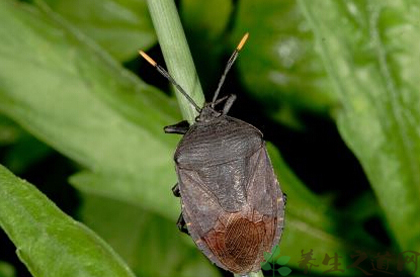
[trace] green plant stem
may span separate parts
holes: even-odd
[[[163,54],[168,71],[177,83],[188,93],[198,106],[202,106],[204,102],[204,96],[187,42],[181,23],[175,4],[173,0],[147,0],[148,7]],[[190,124],[194,122],[195,118],[198,114],[194,108],[182,94],[176,91],[178,102],[183,116]]]

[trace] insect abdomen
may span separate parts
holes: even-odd
[[[257,271],[263,259],[263,252],[270,250],[276,225],[274,218],[267,221],[262,221],[255,222],[239,212],[230,215],[228,220],[223,220],[218,222],[219,226],[207,233],[203,238],[211,252],[216,256],[221,264],[230,271],[237,273],[247,273],[253,271]]]

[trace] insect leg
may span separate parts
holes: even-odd
[[[283,194],[283,198],[284,208],[286,207],[287,201],[287,196],[284,192]]]
[[[180,191],[178,183],[174,185],[172,189],[173,195],[176,197],[180,197],[181,195],[180,196]]]
[[[182,213],[181,213],[176,224],[177,226],[180,231],[189,235],[188,228],[187,230],[185,219],[183,217]]]
[[[189,123],[185,120],[178,123],[177,124],[171,125],[164,127],[164,131],[165,133],[178,134],[184,134],[188,131],[189,127]]]
[[[223,112],[221,112],[225,115],[227,114],[233,104],[236,99],[236,95],[232,94],[233,95],[230,95],[227,99],[223,108]]]
[[[176,224],[178,228],[180,231],[189,235],[188,229],[187,229],[185,220],[183,217],[182,213],[181,213],[178,219]],[[180,193],[178,182],[172,189],[174,196],[179,197],[181,196]]]

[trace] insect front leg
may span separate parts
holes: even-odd
[[[185,220],[182,214],[183,213],[181,213],[178,219],[176,224],[179,230],[184,233],[189,235],[189,234],[186,224]]]
[[[225,116],[229,111],[230,109],[237,97],[235,96],[237,95],[231,94],[227,99],[223,108],[223,110],[222,112]]]
[[[190,127],[188,122],[185,120],[175,124],[164,127],[164,131],[165,133],[176,134],[184,134],[188,131],[189,127]]]
[[[173,195],[176,197],[180,197],[181,195],[180,196],[180,191],[178,183],[176,183],[172,188]]]

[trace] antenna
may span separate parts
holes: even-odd
[[[193,105],[197,112],[201,113],[201,109],[194,101],[185,91],[173,78],[163,67],[159,65],[149,56],[144,52],[140,50],[139,53],[146,61],[156,68],[159,73],[161,74],[173,84],[181,94],[183,94],[186,99]]]
[[[248,31],[243,37],[233,53],[229,59],[225,68],[223,75],[222,75],[215,93],[213,97],[211,106],[214,108],[215,102],[217,99],[219,93],[227,75],[233,64],[238,56],[239,52],[243,47],[247,40],[249,36],[249,35]]]

